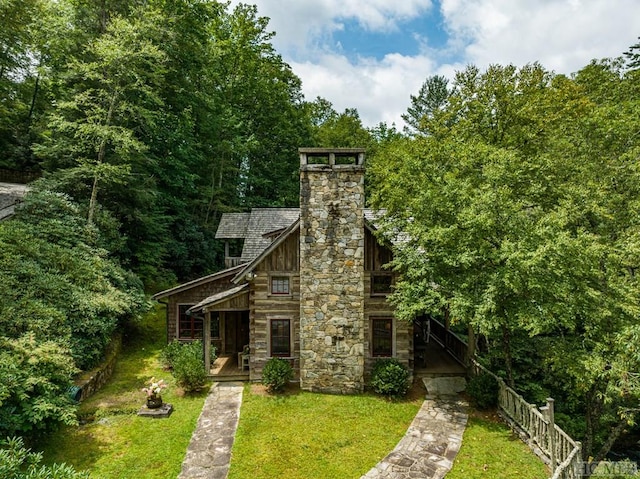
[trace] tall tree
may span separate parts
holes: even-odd
[[[411,104],[402,118],[408,125],[405,129],[406,133],[417,134],[428,134],[428,121],[432,119],[437,113],[446,107],[448,98],[451,92],[448,87],[448,81],[444,76],[438,75],[428,77],[422,85],[417,95],[410,95]]]
[[[395,265],[404,274],[393,297],[401,317],[409,318],[422,311],[434,312],[446,306],[455,320],[468,323],[501,348],[508,381],[512,383],[517,362],[511,345],[514,333],[551,338],[546,358],[561,378],[571,370],[572,384],[586,395],[585,418],[589,423],[590,407],[599,405],[592,398],[624,408],[632,398],[637,400],[638,387],[631,371],[640,366],[636,353],[620,354],[619,341],[634,334],[639,290],[635,270],[640,260],[637,240],[640,226],[637,154],[637,117],[632,119],[633,106],[623,108],[621,117],[614,121],[611,88],[623,98],[630,92],[620,87],[620,73],[599,67],[597,75],[580,74],[577,82],[550,74],[537,64],[522,68],[493,66],[483,72],[472,66],[457,74],[446,108],[431,121],[429,135],[393,143],[377,156],[372,166],[374,203],[388,212],[382,231],[398,237]],[[594,454],[596,426],[586,435],[585,454]],[[624,384],[624,402],[616,399],[614,384]],[[607,95],[601,107],[593,100],[606,90]],[[582,77],[595,89],[586,95]],[[603,423],[600,432],[613,432],[609,423]]]

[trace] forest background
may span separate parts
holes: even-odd
[[[221,246],[213,237],[224,212],[298,205],[298,146],[365,147],[369,158],[367,185],[372,205],[388,211],[379,230],[391,240],[400,230],[409,241],[397,243],[395,266],[403,275],[393,299],[403,319],[419,313],[449,314],[454,322],[474,332],[483,359],[535,403],[550,395],[557,399],[559,423],[584,444],[585,457],[602,458],[620,438],[634,438],[640,391],[639,290],[636,272],[640,262],[638,157],[640,126],[639,45],[633,45],[621,58],[596,60],[571,76],[553,74],[540,65],[493,65],[484,72],[470,65],[450,82],[443,77],[429,77],[413,96],[401,132],[393,124],[364,128],[355,108],[337,112],[326,98],[304,99],[300,80],[274,49],[267,21],[253,6],[191,0],[2,0],[0,7],[0,168],[41,174],[15,218],[0,225],[0,434],[28,436],[76,418],[66,392],[73,374],[98,362],[114,331],[146,310],[146,294],[218,270],[223,262]]]

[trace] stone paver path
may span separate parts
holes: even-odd
[[[195,430],[192,436],[178,479],[225,479],[228,473],[232,447],[239,417],[243,390],[243,382],[228,382],[226,383],[214,383],[206,399]]]
[[[468,407],[465,401],[456,396],[442,396],[438,397],[427,397],[404,437],[399,442],[395,449],[360,479],[442,479],[450,469],[462,442],[462,435],[466,426],[468,416],[467,411]]]

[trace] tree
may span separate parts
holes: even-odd
[[[610,404],[625,410],[626,420],[631,418],[628,402],[637,399],[637,380],[631,371],[640,366],[636,353],[623,353],[618,345],[621,338],[635,335],[638,287],[635,271],[638,260],[639,204],[637,121],[630,116],[633,108],[625,109],[616,121],[613,117],[616,101],[599,106],[594,100],[601,90],[621,92],[618,73],[612,72],[597,77],[608,81],[605,85],[590,80],[595,97],[588,95],[582,82],[546,72],[540,65],[529,65],[520,69],[493,65],[483,72],[472,66],[457,74],[447,105],[429,124],[429,135],[398,141],[381,150],[372,165],[373,204],[388,211],[380,231],[397,239],[394,266],[403,273],[392,298],[401,317],[409,319],[421,311],[437,312],[446,307],[453,320],[469,324],[500,349],[508,381],[513,385],[519,358],[513,356],[512,337],[525,333],[547,345],[542,357],[554,370],[557,383],[569,373],[575,391],[583,391],[585,422],[594,424],[585,441],[585,455],[594,453],[596,430],[614,433],[607,420],[598,427],[590,413],[603,417],[594,406]]]
[[[448,81],[444,76],[434,75],[425,80],[416,96],[410,95],[411,104],[406,113],[401,116],[408,126],[404,128],[407,133],[418,134],[428,134],[428,121],[432,119],[437,113],[446,107],[448,98],[451,93],[448,87]]]

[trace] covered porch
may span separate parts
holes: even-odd
[[[203,314],[204,367],[210,377],[218,381],[236,381],[249,379],[248,353],[249,337],[250,339],[248,284],[243,284],[223,292],[212,295],[191,308],[190,312]],[[211,361],[211,349],[215,347],[216,357],[215,361]]]
[[[426,318],[415,325],[414,332],[414,376],[423,378],[432,377],[444,377],[467,376],[468,358],[474,357],[473,345],[474,341],[472,337],[468,344],[449,329],[448,324],[440,322],[433,318]]]

